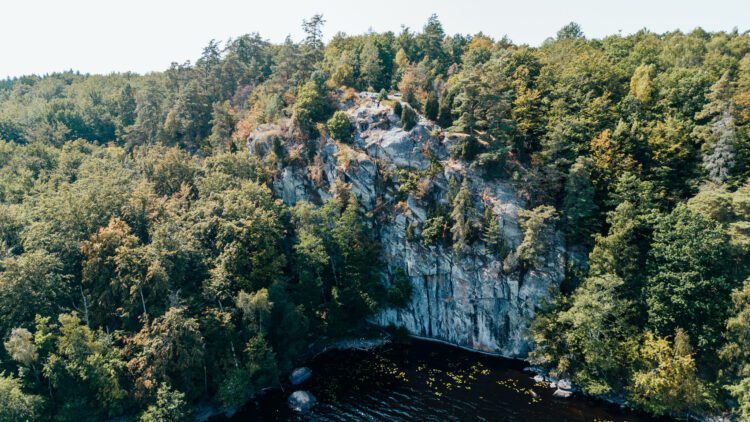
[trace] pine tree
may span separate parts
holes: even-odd
[[[148,80],[142,88],[140,89],[136,98],[135,121],[132,126],[125,128],[125,137],[129,144],[134,145],[149,143],[155,143],[161,140],[163,133],[163,124],[165,115],[163,101],[165,94],[161,85],[152,80]]]
[[[557,32],[557,40],[576,39],[580,39],[584,37],[583,31],[578,23],[574,22],[570,22],[570,23],[566,25]]]
[[[416,112],[410,105],[407,104],[403,106],[401,114],[401,124],[404,130],[408,131],[412,129],[416,124],[418,118]]]
[[[708,179],[716,183],[723,183],[730,175],[731,171],[735,165],[735,161],[737,137],[735,126],[734,105],[731,92],[731,82],[727,71],[711,88],[710,92],[706,96],[708,101],[700,112],[696,114],[696,120],[708,122],[706,124],[696,127],[696,134],[703,142],[703,162],[708,174]]]
[[[209,138],[209,144],[213,150],[225,150],[231,143],[232,134],[236,123],[236,120],[228,101],[221,103],[214,103],[213,108],[211,124],[212,126]]]
[[[320,62],[323,58],[323,50],[324,46],[322,28],[326,22],[322,14],[315,14],[308,20],[304,20],[302,27],[305,34],[306,35],[300,49],[302,59],[301,64],[303,68],[303,75],[309,75],[314,69],[316,64]]]
[[[468,247],[473,235],[473,227],[471,219],[472,199],[472,194],[469,185],[468,178],[465,177],[457,194],[452,203],[453,207],[451,214],[451,218],[453,222],[451,230],[454,250],[460,253],[464,251]]]
[[[117,111],[119,122],[119,129],[121,130],[135,123],[137,102],[136,104],[135,89],[128,83],[121,89],[117,104]]]
[[[439,104],[437,96],[433,90],[428,96],[425,103],[424,107],[425,117],[433,121],[437,120],[438,115],[439,111]]]
[[[589,160],[582,156],[577,159],[576,163],[571,166],[565,186],[565,194],[562,211],[565,230],[570,240],[577,242],[581,241],[587,243],[591,241],[591,236],[596,230],[596,222],[595,214],[598,208],[594,201],[594,189],[590,179],[589,170],[590,165]]]
[[[519,210],[519,221],[524,233],[524,238],[517,250],[518,255],[521,260],[528,265],[539,265],[543,264],[547,254],[549,245],[554,234],[554,225],[557,220],[557,215],[553,206],[543,205],[530,210]]]
[[[498,217],[492,209],[492,204],[488,202],[485,206],[482,236],[483,241],[491,253],[499,253],[504,245],[502,234],[502,228],[498,221]]]
[[[501,63],[495,59],[480,66],[466,69],[460,75],[456,85],[457,93],[453,105],[453,113],[458,117],[454,123],[456,129],[474,135],[487,145],[487,151],[480,155],[480,164],[500,164],[511,145],[511,135],[514,123],[511,119],[511,99],[512,87]]]
[[[365,44],[360,54],[360,71],[363,79],[364,85],[367,89],[377,90],[382,87],[381,79],[383,72],[383,66],[379,54],[379,50],[371,38]]]
[[[453,116],[452,112],[454,95],[445,92],[441,97],[439,103],[439,107],[437,119],[437,123],[443,127],[449,127],[453,125]]]

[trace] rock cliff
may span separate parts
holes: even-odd
[[[463,135],[443,132],[421,116],[416,126],[408,131],[403,130],[391,108],[376,101],[368,94],[361,94],[359,99],[345,109],[357,126],[352,144],[343,144],[324,137],[315,146],[317,152],[313,159],[301,158],[306,147],[302,142],[291,141],[284,127],[263,125],[247,139],[250,152],[263,159],[281,147],[286,158],[279,167],[274,187],[276,194],[290,205],[302,200],[318,203],[331,196],[337,181],[349,184],[365,211],[374,215],[374,230],[382,244],[383,257],[388,269],[383,281],[387,283],[396,268],[403,268],[412,282],[413,294],[410,303],[402,309],[387,309],[372,319],[378,324],[404,326],[411,334],[510,357],[524,357],[528,350],[527,330],[537,307],[564,276],[565,249],[558,233],[551,240],[548,255],[533,268],[521,268],[515,251],[524,238],[518,220],[518,212],[524,205],[508,181],[483,178],[479,171],[450,156],[449,150]],[[486,206],[493,209],[501,229],[505,253],[492,252],[479,240],[460,253],[449,246],[427,245],[420,238],[420,231],[436,209],[450,209],[449,194],[468,177],[475,218],[481,219]],[[410,188],[402,186],[408,182],[414,185]]]

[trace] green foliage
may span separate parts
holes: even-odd
[[[468,161],[474,160],[481,150],[480,144],[475,136],[470,135],[460,138],[456,144],[451,147],[450,151],[452,156]]]
[[[628,283],[634,295],[639,295],[644,275],[642,271],[646,262],[646,255],[649,247],[651,226],[638,213],[637,208],[630,202],[626,201],[618,205],[616,209],[609,213],[607,221],[610,226],[609,233],[605,236],[598,235],[595,240],[595,245],[590,254],[590,272],[597,275],[608,274],[616,274]]]
[[[481,237],[486,246],[491,253],[496,254],[501,258],[505,258],[508,252],[506,243],[503,237],[502,225],[498,221],[498,217],[493,210],[492,204],[485,204],[485,210],[483,218],[482,230]]]
[[[719,225],[692,211],[680,204],[674,211],[660,219],[654,230],[654,238],[649,255],[647,272],[649,276],[647,283],[646,298],[649,308],[649,323],[659,334],[666,335],[681,327],[694,341],[699,351],[703,353],[716,350],[722,339],[722,332],[731,300],[730,295],[733,288],[737,286],[725,264],[728,252],[728,237]]]
[[[673,341],[655,335],[647,331],[640,353],[643,369],[633,375],[634,382],[631,392],[631,397],[633,401],[648,411],[658,415],[666,414],[683,417],[700,410],[701,406],[705,405],[707,400],[707,390],[697,375],[697,371],[688,336],[684,331],[678,330],[675,334]]]
[[[583,37],[583,33],[580,25],[574,22],[570,22],[570,23],[566,25],[557,32],[557,36],[558,40],[578,39]]]
[[[452,202],[453,209],[450,216],[453,223],[451,230],[454,251],[462,254],[470,245],[474,238],[476,233],[476,229],[471,212],[473,208],[473,200],[468,178],[464,178],[461,187]]]
[[[426,220],[423,225],[421,235],[423,242],[427,246],[448,244],[450,239],[450,226],[447,219],[442,215],[437,215]]]
[[[416,125],[418,117],[416,112],[411,106],[407,104],[407,105],[403,106],[401,113],[401,125],[403,129],[408,131],[412,129]]]
[[[127,393],[122,378],[126,366],[119,356],[119,350],[113,346],[113,338],[101,332],[94,331],[82,323],[77,314],[61,314],[58,319],[58,324],[49,324],[48,319],[38,319],[36,328],[37,346],[45,352],[44,357],[43,374],[48,380],[57,409],[57,416],[65,420],[80,419],[94,420],[103,417],[111,417],[121,414],[125,408]],[[46,346],[46,342],[54,342],[54,346],[48,350]]]
[[[579,157],[571,167],[566,182],[562,211],[565,230],[570,240],[574,242],[586,243],[590,242],[591,235],[596,232],[597,219],[596,212],[598,208],[595,202],[595,191],[589,176],[590,164],[585,158]]]
[[[376,228],[384,214],[365,215],[343,183],[336,184],[336,197],[316,206],[300,203],[290,210],[271,194],[283,166],[316,163],[318,130],[328,121],[328,132],[342,143],[351,140],[351,121],[333,105],[358,103],[357,90],[399,91],[393,112],[407,131],[416,126],[419,110],[442,127],[462,132],[449,135],[452,158],[465,161],[472,177],[511,178],[527,211],[520,211],[523,240],[515,251],[502,238],[502,224],[487,203],[483,220],[472,207],[481,200],[451,178],[445,199],[431,195],[443,168],[436,160],[428,170],[400,176],[397,203],[409,196],[429,203],[427,220],[406,226],[408,241],[465,252],[480,237],[488,251],[504,259],[507,272],[521,259],[521,274],[545,263],[559,214],[567,245],[567,266],[579,268],[581,283],[576,290],[566,288],[541,308],[533,328],[535,360],[594,394],[630,395],[631,401],[656,413],[688,414],[714,411],[714,389],[731,394],[745,417],[749,412],[746,300],[741,281],[750,276],[750,210],[747,183],[750,166],[750,37],[737,32],[640,33],[589,40],[574,22],[538,47],[519,46],[480,34],[447,36],[437,16],[431,16],[422,30],[335,36],[323,43],[323,16],[317,15],[303,23],[304,40],[270,44],[257,34],[243,35],[223,44],[211,41],[197,60],[149,74],[85,75],[73,72],[15,78],[0,82],[0,330],[7,354],[0,383],[0,416],[10,419],[102,420],[140,412],[146,420],[179,420],[194,401],[208,399],[230,409],[260,390],[273,385],[318,335],[351,334],[358,324],[384,306],[405,306],[413,293],[407,276],[396,269],[384,284]],[[254,130],[274,132],[268,161],[243,153],[242,144]],[[588,272],[578,256],[593,242]]]
[[[302,86],[297,94],[293,108],[296,118],[296,123],[303,136],[311,137],[315,137],[316,133],[315,124],[326,120],[332,111],[332,108],[327,99],[324,91],[324,87],[316,81],[310,80]]]
[[[547,248],[550,243],[554,234],[554,226],[557,220],[557,215],[555,209],[550,206],[540,206],[530,210],[520,210],[519,213],[520,224],[524,234],[523,242],[517,248],[518,257],[525,263],[530,266],[541,265],[546,261]]]
[[[339,196],[328,201],[321,208],[315,208],[304,202],[297,204],[293,211],[293,221],[304,229],[299,232],[294,248],[299,277],[298,294],[306,304],[305,314],[312,325],[332,334],[337,334],[350,328],[344,321],[353,318],[358,321],[369,315],[387,301],[387,293],[380,279],[381,262],[379,256],[379,246],[367,230],[369,220],[361,215],[356,197],[347,190],[342,190]]]
[[[161,384],[157,390],[155,403],[149,406],[139,419],[142,422],[186,422],[193,419],[185,401],[185,395],[179,391],[173,390],[166,384]]]
[[[336,111],[333,115],[327,122],[328,128],[333,139],[346,143],[350,143],[353,135],[354,129],[351,119],[347,113],[343,111]]]
[[[511,118],[511,102],[512,86],[500,60],[491,60],[479,66],[465,68],[457,77],[455,88],[457,94],[453,102],[453,114],[459,117],[453,122],[455,128],[475,136],[483,143],[488,146],[486,151],[478,157],[482,165],[502,164],[505,154],[510,148],[510,137],[514,124]]]
[[[700,112],[696,113],[695,119],[699,122],[706,122],[706,124],[697,126],[695,130],[696,136],[703,141],[703,162],[707,172],[709,180],[720,184],[729,178],[735,163],[737,137],[735,123],[734,106],[731,96],[731,84],[729,72],[725,72],[722,76],[711,88],[706,97],[708,101]]]
[[[644,104],[647,104],[651,102],[654,91],[653,82],[652,82],[656,69],[655,65],[651,64],[643,64],[636,68],[630,81],[630,94],[634,96],[639,101]]]
[[[437,121],[439,110],[439,105],[438,98],[434,91],[428,95],[424,105],[424,113],[427,118],[433,121]]]
[[[6,376],[4,373],[0,375],[0,421],[4,422],[31,421],[37,420],[40,417],[44,402],[42,398],[38,396],[25,393],[22,388],[21,380],[12,376]]]
[[[180,385],[190,397],[194,397],[198,394],[205,355],[204,339],[197,319],[187,315],[186,308],[173,308],[143,327],[132,339],[133,358],[128,364],[128,368],[136,377],[135,383],[137,388],[142,389],[144,393],[160,384],[165,382],[175,385]]]
[[[208,101],[207,94],[196,80],[191,80],[185,87],[180,90],[174,104],[167,114],[163,126],[165,136],[171,142],[193,151],[202,146],[210,132],[211,105]]]
[[[395,115],[400,117],[402,115],[403,111],[403,107],[400,101],[396,101],[393,108],[393,112]]]
[[[378,97],[377,97],[380,102],[388,100],[388,93],[384,87],[383,90],[382,88],[378,94]]]
[[[750,417],[750,280],[746,280],[741,288],[736,289],[732,295],[732,313],[726,324],[728,341],[721,350],[721,357],[727,369],[727,376],[730,381],[726,387],[739,404],[739,411],[743,418]]]
[[[18,327],[33,321],[35,315],[54,316],[61,310],[62,303],[71,293],[62,270],[62,264],[58,258],[43,251],[33,251],[21,255],[7,258],[2,263],[3,270],[0,274],[0,306],[3,316],[0,326],[3,333],[9,333],[11,328]]]
[[[362,74],[363,81],[370,90],[382,89],[384,87],[383,74],[383,66],[378,48],[375,44],[373,40],[370,40],[364,44],[360,54],[360,70]]]
[[[537,320],[533,329],[535,342],[537,346],[531,357],[533,361],[555,365],[555,370],[558,374],[571,373],[574,381],[590,394],[608,394],[623,388],[630,368],[635,360],[637,353],[638,328],[633,324],[634,310],[631,302],[626,298],[624,281],[615,275],[591,276],[580,285],[571,300],[549,314]],[[557,359],[561,356],[575,356],[575,359]]]
[[[736,399],[739,405],[738,411],[742,418],[746,418],[750,417],[750,376],[745,376],[740,381],[727,387],[730,392]]]
[[[391,280],[391,287],[388,293],[388,300],[391,306],[398,308],[405,308],[411,301],[413,293],[413,289],[411,281],[406,271],[401,268],[396,268],[393,272]]]
[[[217,394],[217,399],[224,408],[229,410],[238,408],[248,401],[252,396],[263,388],[269,386],[276,386],[278,382],[279,370],[277,366],[277,358],[262,335],[250,338],[244,351],[248,358],[245,366],[238,368],[231,369],[227,380],[223,382]]]

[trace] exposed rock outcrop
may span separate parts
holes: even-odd
[[[317,400],[315,396],[311,393],[307,391],[299,390],[301,391],[296,391],[291,394],[287,401],[291,409],[297,412],[303,413],[307,412],[313,408],[317,404]]]
[[[333,187],[337,180],[348,183],[364,209],[375,217],[375,230],[383,246],[383,258],[389,266],[383,281],[387,283],[395,268],[403,268],[412,281],[413,297],[404,309],[387,309],[372,319],[378,324],[403,326],[413,334],[510,357],[524,357],[528,350],[527,331],[536,309],[549,294],[551,286],[559,284],[564,277],[565,251],[560,234],[549,240],[548,254],[535,267],[522,268],[515,252],[524,237],[518,221],[518,211],[525,206],[509,181],[483,178],[481,172],[450,156],[449,148],[461,139],[461,135],[442,132],[422,116],[411,131],[403,131],[390,107],[378,103],[364,95],[357,105],[347,110],[356,126],[354,139],[349,146],[327,139],[320,140],[315,158],[309,162],[297,160],[280,166],[274,186],[277,195],[290,205],[302,200],[318,203],[332,196]],[[480,221],[486,207],[491,207],[497,217],[505,247],[505,253],[490,250],[480,241],[476,241],[460,253],[449,246],[426,245],[419,237],[424,224],[437,209],[450,209],[450,192],[466,178],[472,191],[474,219]],[[251,135],[247,142],[250,152],[262,158],[273,149],[273,138],[284,133],[282,129],[264,126]],[[417,188],[405,193],[398,185],[404,181],[402,169],[418,176]],[[284,141],[283,147],[288,155],[299,155],[300,142]]]
[[[309,379],[312,375],[311,369],[307,367],[301,367],[293,370],[289,376],[290,383],[294,386],[298,385],[304,382]]]
[[[573,392],[571,391],[558,388],[553,393],[553,397],[558,398],[570,398],[573,394]]]

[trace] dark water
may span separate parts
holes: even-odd
[[[329,352],[315,359],[309,366],[313,371],[313,377],[298,388],[310,391],[317,397],[319,402],[312,412],[301,416],[289,410],[285,399],[293,390],[270,392],[252,403],[230,420],[235,421],[516,421],[653,421],[646,416],[627,412],[611,405],[581,397],[558,399],[552,397],[553,390],[534,383],[529,374],[522,372],[523,363],[479,354],[440,344],[421,341],[414,341],[409,345],[396,344],[372,352],[352,351],[339,351]],[[539,394],[537,398],[531,396],[530,388]]]

